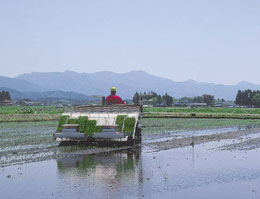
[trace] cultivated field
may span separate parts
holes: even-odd
[[[173,113],[171,112],[178,113],[221,113],[238,114],[260,114],[260,108],[240,108],[222,107],[197,107],[193,108],[177,107],[154,107],[152,108],[144,108],[144,111],[147,112],[168,112]]]
[[[0,108],[0,115],[15,114],[58,114],[64,112],[64,108],[62,107],[44,106],[3,106],[1,107]]]
[[[239,119],[219,119],[213,120],[215,119],[187,118],[145,118],[141,120],[142,127],[143,126],[144,127],[143,132],[146,134],[162,132],[174,132],[195,130],[214,129],[218,128],[237,127],[260,127],[260,120],[250,119],[245,120]]]
[[[0,107],[0,122],[20,122],[39,121],[45,121],[58,120],[62,112],[63,113],[65,108],[61,107],[43,106],[29,106],[31,107],[25,106],[2,106],[4,107]]]
[[[145,111],[144,117],[147,118],[159,118],[163,117],[168,118],[221,118],[240,119],[260,119],[260,108],[225,108],[219,107],[221,108],[211,107],[201,107],[203,108],[198,107],[194,108],[172,107],[156,107],[152,108],[144,108],[144,113]]]
[[[34,198],[38,198],[38,193],[45,198],[70,198],[77,197],[79,192],[94,198],[104,198],[104,193],[114,198],[122,198],[122,193],[130,198],[158,198],[164,193],[163,198],[171,198],[173,192],[181,198],[184,194],[188,198],[195,193],[199,193],[218,196],[215,198],[223,198],[223,191],[230,191],[239,182],[239,187],[244,188],[237,190],[238,195],[244,195],[248,198],[259,198],[259,164],[255,157],[259,157],[260,129],[260,119],[212,119],[190,118],[142,118],[139,125],[143,127],[143,140],[141,146],[131,147],[105,147],[100,148],[88,146],[59,146],[52,136],[57,129],[58,121],[32,122],[12,122],[0,123],[0,178],[1,195],[5,198],[18,198],[22,195],[29,199],[34,192]],[[36,117],[42,114],[19,114],[25,117],[32,116]],[[9,117],[16,114],[6,114],[1,116]],[[142,193],[134,192],[142,187]],[[51,117],[58,114],[43,114]],[[16,189],[8,189],[15,185]],[[212,194],[210,187],[214,188]],[[156,185],[156,189],[152,188]]]

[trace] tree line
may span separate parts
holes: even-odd
[[[162,104],[166,106],[172,106],[173,104],[173,100],[174,98],[166,93],[163,95],[157,94],[156,92],[150,91],[152,92],[145,93],[147,92],[141,93],[136,92],[133,97],[133,102],[136,104],[140,103],[139,102],[139,100],[148,101],[150,100],[150,103],[154,105],[160,105]]]
[[[142,93],[140,93],[136,92],[133,97],[133,102],[137,105],[140,99],[144,101],[149,102],[149,104],[155,105],[172,106],[175,102],[184,103],[205,103],[209,106],[214,104],[215,100],[213,95],[211,95],[205,94],[201,96],[197,96],[193,98],[183,97],[178,100],[166,93],[163,95],[157,94],[157,93],[152,91],[147,93],[146,92]],[[226,100],[222,99],[221,101],[223,102]]]
[[[252,106],[256,107],[260,107],[260,92],[259,90],[255,90],[247,89],[245,90],[238,90],[236,97],[235,103],[240,106],[245,106],[252,107]]]
[[[11,100],[11,99],[10,95],[8,91],[1,91],[0,94],[0,102],[2,102],[6,100]]]
[[[205,103],[208,105],[206,106],[210,106],[214,105],[215,102],[220,102],[222,103],[226,101],[223,99],[217,99],[217,101],[216,101],[214,96],[213,95],[205,94],[201,96],[196,96],[192,98],[186,97],[181,98],[180,97],[179,102],[190,103]]]

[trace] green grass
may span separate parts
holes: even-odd
[[[144,127],[143,133],[156,133],[172,131],[194,130],[207,129],[221,128],[239,126],[251,126],[260,127],[260,120],[255,120],[247,119],[249,120],[233,119],[201,119],[193,118],[195,119],[188,118],[184,119],[178,118],[164,118],[160,119],[156,118],[150,118],[148,119],[142,119],[141,122]]]

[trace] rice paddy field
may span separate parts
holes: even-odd
[[[79,149],[64,147],[66,148],[59,147],[57,142],[53,139],[53,133],[57,130],[58,121],[42,121],[40,122],[16,122],[0,123],[0,165],[6,165],[19,162],[35,161],[54,157],[62,151],[78,150]],[[256,128],[260,127],[260,120],[218,119],[219,120],[209,119],[195,119],[167,118],[156,119],[152,118],[153,119],[141,119],[140,125],[143,129],[143,133],[144,141],[151,139],[155,135],[158,137],[164,137],[166,133],[174,133],[178,135],[185,134],[185,131],[195,131],[199,132],[202,130],[230,128]]]
[[[144,108],[144,113],[143,118],[148,118],[199,118],[230,119],[260,119],[260,108],[227,108],[205,107],[188,108],[178,107],[154,107],[152,108]],[[20,107],[12,106],[4,106],[0,108],[0,122],[19,122],[42,121],[54,121],[58,120],[61,114],[71,108],[63,107],[41,106]]]
[[[145,111],[144,117],[147,118],[201,118],[216,118],[243,119],[260,119],[260,109],[258,108],[234,108],[226,107],[228,108],[222,107],[196,107],[192,108],[176,107],[154,107],[152,108],[144,108],[144,113]]]
[[[58,121],[14,122],[0,123],[0,195],[4,198],[60,198],[65,199],[89,196],[93,198],[155,198],[162,197],[171,199],[173,195],[177,198],[260,198],[259,184],[260,174],[258,157],[260,145],[260,120],[254,119],[210,119],[188,118],[144,118],[139,122],[143,129],[143,140],[141,146],[131,147],[112,147],[102,148],[83,146],[60,146],[53,138],[53,133],[57,130]]]
[[[260,114],[260,108],[240,108],[222,107],[196,107],[192,108],[178,107],[153,107],[151,108],[144,108],[144,111],[147,112],[158,112],[177,113],[220,113],[239,114]]]
[[[0,123],[3,122],[28,122],[35,121],[33,122],[42,121],[49,121],[58,120],[62,112],[63,113],[65,109],[64,107],[40,106],[3,106],[1,107],[0,108]]]
[[[0,108],[0,115],[15,114],[59,114],[64,112],[64,108],[62,107],[44,106],[3,106],[1,107]]]
[[[234,119],[207,119],[187,118],[145,118],[141,120],[141,125],[144,127],[143,132],[145,134],[169,132],[174,132],[187,131],[194,130],[215,129],[219,128],[236,127],[242,127],[240,128],[249,127],[247,128],[256,127],[260,127],[260,120],[250,119],[246,120]]]

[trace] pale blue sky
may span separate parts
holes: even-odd
[[[192,79],[199,81],[232,84],[244,80],[260,84],[260,0],[254,0],[110,0],[0,0],[0,75],[12,77],[25,72],[39,72],[73,70],[79,72],[94,72],[107,70],[121,73],[133,70],[143,70],[152,74],[169,78],[176,81],[182,81]]]

